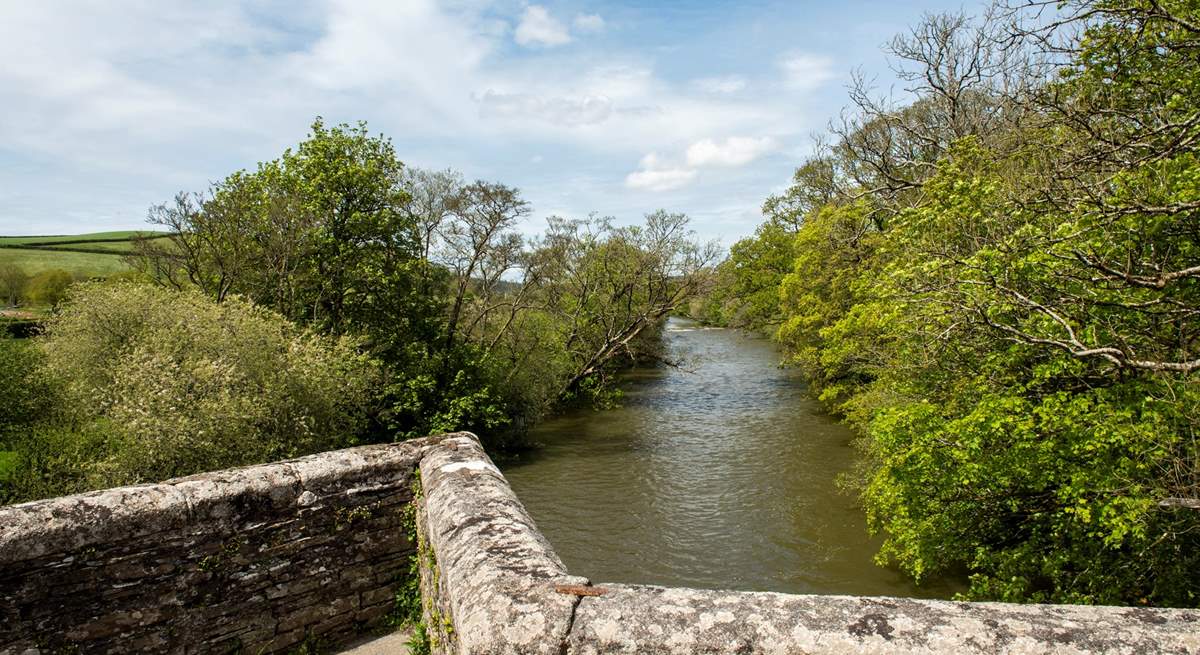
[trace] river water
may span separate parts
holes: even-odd
[[[706,329],[680,319],[671,319],[665,334],[672,357],[685,361],[685,370],[666,367],[638,369],[628,375],[620,408],[606,410],[579,409],[541,423],[532,438],[543,447],[501,464],[508,481],[571,572],[596,581],[797,593],[949,597],[958,587],[942,580],[916,587],[896,571],[872,563],[879,541],[868,538],[864,515],[854,498],[837,490],[837,476],[850,470],[856,459],[849,432],[806,396],[805,384],[794,371],[778,368],[779,352],[769,340],[732,330]]]

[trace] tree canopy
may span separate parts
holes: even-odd
[[[1200,161],[1200,13],[1192,2],[1081,1],[996,6],[979,21],[958,14],[931,15],[888,47],[913,99],[901,104],[879,99],[864,82],[852,88],[853,108],[833,131],[837,138],[798,168],[791,188],[765,204],[768,221],[739,252],[776,251],[776,227],[790,225],[793,253],[787,274],[779,276],[777,260],[733,256],[718,273],[715,295],[736,300],[705,317],[719,321],[764,312],[760,296],[745,293],[744,279],[759,279],[774,287],[780,320],[777,336],[818,393],[857,427],[867,462],[854,482],[874,528],[886,537],[879,560],[896,564],[917,578],[965,569],[971,576],[969,598],[1195,606],[1200,556],[1200,452],[1197,445],[1200,354]]]

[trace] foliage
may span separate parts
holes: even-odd
[[[67,271],[60,269],[49,269],[41,272],[33,276],[28,283],[26,293],[27,300],[32,304],[55,307],[66,297],[67,290],[74,282],[73,276]]]
[[[0,446],[4,445],[17,433],[40,420],[49,412],[53,402],[54,390],[38,372],[41,361],[40,352],[28,341],[0,336],[0,397],[5,400],[0,405]]]
[[[1070,257],[1055,257],[1059,230],[1074,228],[1052,213],[1015,211],[998,198],[1009,181],[1024,183],[988,160],[969,141],[955,148],[951,161],[928,183],[929,203],[905,212],[887,236],[891,262],[874,299],[842,320],[840,337],[863,325],[865,317],[889,315],[890,349],[867,389],[847,404],[863,431],[875,466],[864,495],[873,525],[888,534],[880,557],[898,563],[917,576],[965,565],[972,571],[972,597],[1009,600],[1196,605],[1193,580],[1187,572],[1199,564],[1193,511],[1161,505],[1165,499],[1196,496],[1196,380],[1155,371],[1124,371],[1103,358],[1080,357],[1068,350],[1011,337],[1011,331],[986,328],[1012,323],[1021,331],[1048,330],[1047,318],[1009,298],[1054,288],[1078,301],[1091,293],[1065,284],[1087,285]],[[1089,336],[1117,329],[1131,346],[1138,338],[1119,296],[1110,292],[1074,329]],[[1153,343],[1140,338],[1139,352],[1154,353]],[[1077,240],[1059,243],[1065,248],[1082,247]]]
[[[29,444],[38,443],[38,458],[61,457],[63,462],[72,459],[72,449],[77,445],[41,437],[57,408],[58,389],[41,374],[42,354],[31,341],[0,337],[0,396],[6,400],[0,404],[0,503],[53,495],[59,490],[76,490],[78,485],[47,483],[39,473],[33,473],[25,464],[31,457]],[[57,468],[54,476],[60,480],[71,477],[72,464]]]
[[[459,429],[478,430],[495,446],[514,439],[558,402],[579,397],[603,398],[610,368],[655,350],[643,339],[696,289],[698,268],[712,253],[692,241],[685,216],[661,212],[649,215],[644,226],[617,228],[606,218],[575,222],[553,219],[543,240],[528,240],[515,229],[530,209],[516,189],[494,182],[466,182],[456,173],[405,169],[387,138],[371,136],[364,125],[327,127],[318,119],[305,142],[252,172],[236,172],[202,195],[179,195],[173,203],[153,208],[150,221],[173,232],[170,238],[140,242],[132,264],[161,283],[179,289],[197,288],[219,303],[236,293],[322,333],[359,336],[386,368],[368,438],[382,440]]]
[[[778,300],[786,319],[778,331],[777,338],[786,346],[791,363],[801,367],[823,399],[834,403],[850,395],[873,378],[887,340],[870,323],[884,319],[891,311],[886,305],[864,312],[862,303],[873,297],[874,289],[863,282],[873,275],[881,239],[863,202],[841,206],[827,205],[809,216],[796,236],[794,246],[796,254],[791,270],[777,288]],[[863,319],[851,323],[851,317]]]
[[[196,286],[219,302],[236,292],[291,319],[334,334],[377,330],[381,337],[387,330],[407,337],[430,312],[417,285],[420,271],[416,223],[402,211],[409,194],[401,187],[402,166],[389,139],[369,135],[365,125],[328,127],[318,118],[308,139],[276,160],[260,164],[255,172],[237,171],[212,187],[208,194],[179,194],[173,203],[152,208],[150,221],[173,232],[170,238],[140,241],[131,262],[139,269],[175,287]]]
[[[78,425],[62,421],[48,420],[34,424],[10,439],[13,465],[7,480],[0,484],[0,502],[13,503],[71,494],[112,486],[117,481],[97,472],[98,464],[108,458],[113,449],[111,443],[117,436],[113,425],[104,419]]]
[[[495,445],[518,436],[559,402],[578,400],[603,403],[611,394],[610,373],[624,363],[658,356],[659,331],[666,315],[693,295],[702,279],[701,270],[712,257],[712,251],[693,242],[684,215],[659,212],[647,216],[644,226],[615,227],[610,219],[593,217],[575,221],[553,218],[543,239],[527,245],[510,229],[523,204],[515,201],[506,189],[490,187],[491,217],[463,219],[452,211],[427,233],[435,240],[428,249],[441,265],[453,272],[446,337],[441,348],[429,352],[418,374],[397,381],[389,395],[397,400],[392,410],[429,432],[473,425],[482,427]],[[482,192],[478,182],[468,199]]]
[[[0,263],[0,300],[10,306],[16,306],[24,299],[29,282],[29,276],[22,267],[12,263]]]
[[[768,221],[759,227],[754,236],[740,240],[731,247],[729,257],[720,263],[714,272],[715,282],[707,292],[694,300],[689,308],[691,316],[709,324],[752,329],[761,329],[781,323],[779,288],[783,278],[791,269],[796,250],[794,246],[796,234],[790,225],[776,221]]]
[[[919,578],[966,570],[971,578],[970,599],[1195,606],[1200,558],[1200,450],[1197,446],[1200,355],[1200,212],[1198,18],[1194,3],[1082,1],[1061,3],[1055,21],[1000,6],[979,26],[960,16],[931,16],[890,46],[917,98],[903,107],[876,100],[862,84],[851,89],[857,110],[835,131],[839,139],[797,170],[792,188],[767,202],[768,225],[795,225],[794,262],[778,287],[784,322],[777,335],[820,392],[858,428],[867,461],[858,484],[872,527],[886,536],[879,558]],[[731,293],[735,278],[724,275],[715,293]],[[757,273],[768,280],[775,266],[763,263]]]
[[[644,225],[615,227],[610,219],[591,218],[579,221],[552,219],[547,235],[532,256],[533,294],[548,319],[557,324],[569,373],[560,383],[558,395],[579,393],[585,381],[601,382],[614,358],[653,356],[653,349],[637,349],[639,338],[661,326],[668,314],[688,300],[703,282],[705,269],[715,260],[715,247],[695,243],[685,215],[660,211],[647,215]]]
[[[142,242],[132,262],[140,270],[177,289],[196,287],[219,302],[236,293],[321,333],[362,336],[373,355],[384,362],[386,383],[379,404],[372,408],[372,438],[385,439],[389,434],[416,435],[443,427],[489,427],[490,406],[475,412],[461,391],[474,385],[478,375],[470,369],[469,356],[444,344],[445,270],[432,268],[421,256],[417,219],[407,210],[410,197],[402,182],[404,169],[388,139],[370,135],[364,125],[326,127],[318,118],[308,139],[276,160],[261,164],[255,172],[238,171],[214,186],[207,195],[179,195],[173,204],[153,208],[150,220],[175,232],[167,245],[161,240]]]
[[[350,445],[365,421],[364,406],[376,375],[375,365],[358,352],[352,339],[326,337],[298,330],[278,315],[235,297],[217,305],[196,292],[171,292],[151,285],[84,283],[76,287],[36,343],[43,361],[37,373],[62,396],[52,418],[13,445],[21,460],[12,495],[23,497],[156,480],[230,466],[272,460]]]
[[[12,473],[16,470],[18,462],[18,454],[14,451],[6,451],[0,450],[0,482],[6,481],[11,477]]]

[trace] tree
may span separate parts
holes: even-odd
[[[67,289],[74,283],[74,278],[69,272],[59,269],[50,269],[36,274],[30,279],[25,296],[31,304],[55,307],[66,297]]]
[[[454,200],[451,211],[454,219],[441,234],[445,266],[449,267],[455,280],[446,333],[446,347],[452,347],[460,327],[460,320],[468,289],[475,288],[483,295],[484,310],[480,313],[486,317],[488,300],[505,274],[516,264],[522,248],[522,239],[512,231],[520,220],[529,214],[529,206],[520,196],[518,190],[502,185],[479,181],[463,188]]]
[[[149,221],[171,231],[170,238],[140,242],[132,260],[138,268],[173,287],[196,286],[219,302],[233,293],[243,294],[296,320],[336,334],[377,331],[377,336],[399,332],[398,340],[429,327],[423,324],[433,310],[423,299],[417,284],[420,271],[421,242],[416,219],[407,210],[410,198],[404,187],[403,166],[387,138],[370,136],[365,125],[328,127],[318,118],[308,138],[279,159],[259,165],[257,172],[236,171],[205,194],[179,194],[173,204],[152,208]],[[385,339],[379,347],[395,347]]]
[[[0,264],[0,296],[10,306],[16,306],[24,299],[29,282],[29,275],[20,267],[11,263]]]
[[[799,231],[805,219],[812,213],[849,195],[849,191],[845,187],[845,180],[839,179],[838,163],[831,155],[825,154],[811,158],[796,169],[793,175],[792,185],[782,194],[770,196],[764,203],[762,210],[769,223],[793,234]],[[826,150],[818,144],[818,150]]]
[[[571,363],[569,375],[563,380],[558,395],[577,393],[584,383],[602,381],[608,365],[620,355],[637,356],[632,346],[643,332],[654,328],[700,289],[707,279],[707,270],[717,257],[716,244],[699,245],[688,229],[688,216],[659,211],[647,215],[643,226],[615,227],[610,219],[593,217],[579,222],[553,218],[544,240],[533,256],[540,268],[536,292],[545,309],[562,327],[563,347]]]
[[[27,340],[15,339],[3,335],[0,339],[0,394],[5,400],[0,406],[0,450],[7,450],[3,447],[15,433],[25,430],[45,417],[53,405],[54,390],[38,372],[41,361],[40,353]]]
[[[327,128],[319,119],[307,140],[253,172],[236,172],[201,195],[179,195],[173,204],[152,209],[150,220],[171,230],[171,239],[139,242],[133,263],[167,287],[196,288],[221,304],[240,295],[324,334],[360,336],[363,347],[385,364],[384,379],[372,417],[372,438],[381,439],[455,429],[476,429],[499,443],[528,426],[558,401],[602,389],[614,364],[651,353],[650,339],[667,315],[697,290],[715,251],[697,245],[686,229],[687,217],[660,212],[649,216],[644,226],[616,228],[608,221],[588,221],[587,225],[555,220],[543,241],[531,242],[516,230],[531,209],[517,189],[491,181],[466,182],[454,171],[431,172],[403,167],[388,139],[371,136],[364,125]]]
[[[1200,298],[1195,291],[1200,280],[1200,189],[1196,181],[1200,89],[1194,77],[1200,66],[1194,43],[1200,38],[1193,5],[1177,2],[1142,4],[1087,2],[1064,4],[1065,16],[1048,26],[1017,29],[1017,35],[1044,44],[1057,43],[1056,50],[1069,58],[1056,82],[1039,89],[1029,102],[1045,116],[1041,131],[1059,130],[1043,145],[1057,156],[1033,158],[1038,174],[1024,177],[1031,191],[1009,200],[1026,212],[1048,217],[1059,225],[1035,246],[1050,256],[1041,265],[1048,275],[1043,280],[988,278],[982,282],[1015,310],[1007,314],[973,311],[975,320],[1022,343],[1060,350],[1080,359],[1102,359],[1110,366],[1134,370],[1192,372],[1200,369]],[[1081,23],[1087,27],[1084,38],[1054,41],[1054,34]]]
[[[877,231],[866,202],[842,206],[829,205],[808,217],[792,244],[796,254],[790,271],[782,279],[777,299],[785,318],[776,335],[788,354],[788,361],[802,369],[821,398],[836,405],[858,392],[877,375],[878,371],[892,363],[887,339],[875,328],[864,331],[865,324],[855,318],[881,319],[893,311],[887,306],[872,305],[870,311],[862,312],[878,291],[863,282],[874,278],[882,267],[879,251],[886,237]]]
[[[795,232],[790,230],[792,224],[783,224],[770,220],[759,226],[754,236],[740,240],[731,247],[729,257],[719,263],[713,272],[714,281],[709,284],[692,304],[700,304],[691,315],[705,322],[725,326],[758,330],[779,324],[782,318],[779,296],[781,282],[793,267]]]
[[[879,468],[868,489],[869,505],[893,536],[886,553],[914,570],[948,564],[944,552],[973,551],[973,594],[986,597],[1193,605],[1197,543],[1200,454],[1195,444],[1200,296],[1200,244],[1197,240],[1197,99],[1197,11],[1190,3],[1064,2],[1059,19],[1014,32],[1065,57],[1059,76],[1027,97],[1033,112],[1020,151],[1000,151],[979,140],[960,141],[925,188],[930,202],[907,215],[888,236],[917,265],[897,266],[893,291],[927,307],[906,311],[905,373],[878,382],[944,406],[939,412],[906,399],[874,413],[869,423]],[[970,495],[947,487],[948,475],[971,480]]]
[[[1063,3],[1033,2],[993,10],[978,27],[960,16],[931,16],[890,46],[912,98],[904,105],[871,98],[864,83],[851,92],[856,108],[837,132],[838,140],[798,169],[791,188],[765,205],[769,223],[795,226],[795,262],[780,286],[784,324],[778,336],[821,394],[859,430],[866,459],[857,485],[871,525],[885,536],[879,558],[919,577],[966,570],[972,599],[1196,606],[1196,575],[1200,562],[1200,448],[1196,446],[1200,323],[1200,192],[1196,148],[1200,141],[1200,18],[1193,3],[1083,0]],[[734,275],[719,278],[732,289]]]

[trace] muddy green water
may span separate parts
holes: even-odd
[[[707,329],[672,318],[666,336],[672,355],[686,361],[688,370],[649,367],[629,374],[620,408],[602,411],[580,410],[543,422],[533,436],[543,447],[501,465],[511,485],[571,572],[598,581],[799,593],[949,597],[958,587],[945,580],[914,586],[899,573],[872,563],[879,541],[868,538],[863,512],[854,499],[838,491],[835,479],[854,465],[856,454],[850,443],[851,433],[823,412],[795,372],[776,367],[780,355],[770,341],[731,330]]]

